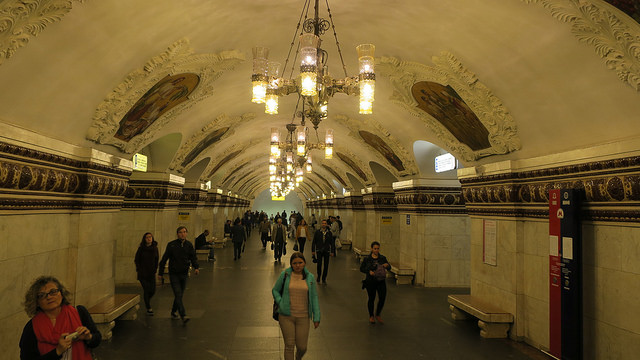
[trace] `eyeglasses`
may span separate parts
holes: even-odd
[[[60,291],[60,289],[56,288],[54,288],[47,292],[46,293],[42,292],[37,294],[37,298],[40,300],[45,298],[48,296],[53,296],[57,295]]]

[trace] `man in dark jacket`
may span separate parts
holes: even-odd
[[[283,219],[281,217],[277,219],[277,223],[273,227],[271,232],[272,240],[274,248],[274,257],[276,261],[280,261],[283,254],[286,253],[286,227],[283,223]]]
[[[234,247],[234,260],[239,259],[241,255],[242,246],[246,240],[246,236],[245,227],[241,223],[241,219],[236,219],[234,225],[231,229],[231,236]]]
[[[186,324],[190,319],[186,314],[182,299],[186,285],[190,264],[195,270],[195,274],[199,275],[199,267],[195,250],[191,242],[186,239],[187,235],[187,229],[184,225],[177,228],[177,239],[168,243],[159,265],[159,269],[158,276],[162,279],[166,262],[169,261],[169,273],[171,285],[174,295],[174,300],[171,312],[171,318],[177,319],[176,311],[178,311],[183,323]]]
[[[335,256],[335,243],[331,232],[328,227],[327,220],[322,220],[320,229],[315,232],[312,245],[312,256],[317,259],[317,274],[316,278],[318,283],[322,283],[326,284],[326,280],[328,272],[329,260],[331,256]]]
[[[209,251],[208,257],[208,261],[215,261],[213,240],[207,240],[206,238],[209,234],[209,230],[204,230],[204,232],[197,237],[196,236],[195,243],[195,248],[198,250],[204,250],[208,249]]]

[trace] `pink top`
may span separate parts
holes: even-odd
[[[289,286],[290,304],[291,316],[298,317],[309,317],[308,302],[308,286],[306,282],[302,277],[302,274],[297,274],[292,271]]]

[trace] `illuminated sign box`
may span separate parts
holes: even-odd
[[[437,173],[452,170],[457,168],[458,163],[455,157],[449,153],[435,157],[435,172]]]
[[[272,201],[285,201],[285,197],[283,196],[277,197],[279,196],[273,196],[271,197]]]
[[[133,170],[135,170],[145,172],[147,171],[147,156],[137,153],[133,156]]]

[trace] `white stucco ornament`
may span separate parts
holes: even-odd
[[[447,150],[464,161],[474,161],[480,158],[496,154],[505,154],[520,149],[521,145],[514,120],[500,99],[495,96],[488,87],[481,83],[475,74],[470,71],[452,54],[446,51],[432,58],[434,65],[428,66],[420,63],[403,61],[393,57],[383,57],[377,60],[376,65],[380,75],[389,79],[393,87],[393,93],[390,100],[422,120],[427,127],[440,141],[439,146]],[[417,83],[425,81],[436,83],[453,88],[473,112],[488,131],[488,139],[490,147],[474,151],[467,145],[461,142],[437,120],[426,112],[420,109],[412,94],[412,87]]]
[[[97,108],[93,118],[93,122],[88,131],[87,138],[97,143],[112,145],[127,153],[131,154],[138,151],[152,141],[159,130],[165,125],[194,105],[213,94],[213,83],[224,73],[244,61],[245,57],[243,53],[237,50],[220,52],[215,54],[194,54],[187,39],[182,39],[171,45],[165,52],[154,57],[141,67],[128,75],[122,83],[115,88]],[[169,74],[182,74],[184,73],[196,74],[199,78],[198,86],[188,95],[188,101],[184,101],[162,114],[141,133],[133,137],[127,142],[114,137],[120,126],[120,122],[132,107],[155,85]]]
[[[607,68],[616,72],[619,79],[636,90],[640,92],[640,24],[613,6],[603,1],[585,0],[521,0],[527,3],[536,3],[551,11],[552,16],[571,25],[571,32],[581,41],[593,46],[596,52],[604,61]]]

